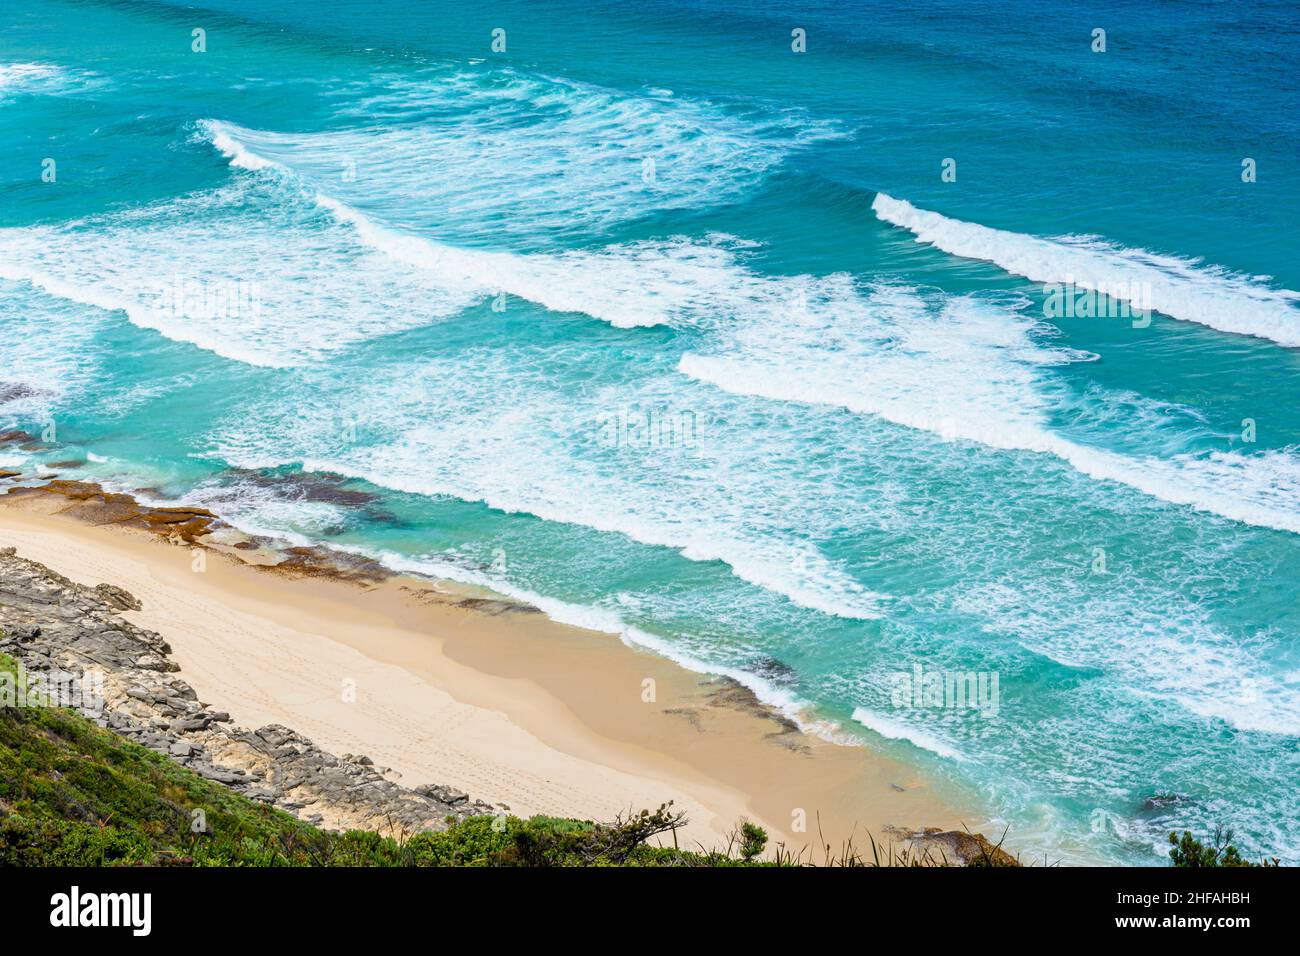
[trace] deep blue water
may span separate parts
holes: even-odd
[[[1232,826],[1245,849],[1300,863],[1300,610],[1300,187],[1300,24],[1290,3],[925,3],[580,3],[215,2],[204,5],[49,1],[0,11],[0,425],[52,434],[48,452],[0,451],[0,467],[84,458],[86,477],[213,505],[246,529],[366,551],[397,566],[484,583],[702,668],[737,675],[819,731],[916,763],[942,789],[1055,858],[1153,862],[1170,827]],[[1111,289],[1102,306],[1150,305],[1150,315],[1062,316],[1053,308],[1052,283]],[[974,675],[985,705],[900,692],[917,669]],[[338,501],[304,478],[328,474],[374,496],[365,507]]]

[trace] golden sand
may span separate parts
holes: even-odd
[[[248,728],[281,722],[333,752],[364,754],[398,772],[402,785],[448,784],[517,813],[600,819],[673,800],[691,819],[684,841],[718,846],[741,816],[766,826],[773,842],[797,848],[844,840],[928,826],[950,829],[980,822],[946,804],[913,771],[864,747],[838,745],[800,732],[735,682],[697,674],[606,634],[569,627],[504,599],[450,584],[397,576],[378,580],[320,573],[313,562],[290,562],[291,571],[267,567],[279,558],[245,542],[240,548],[219,545],[214,538],[185,541],[118,524],[91,524],[79,501],[64,494],[0,494],[0,544],[87,586],[106,582],[129,590],[144,609],[123,613],[131,622],[164,635],[183,676],[202,698]]]

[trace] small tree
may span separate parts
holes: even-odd
[[[742,859],[747,862],[751,862],[764,852],[768,838],[768,834],[764,829],[748,821],[742,821],[740,827],[740,843],[739,852]]]
[[[1207,844],[1198,840],[1188,831],[1184,831],[1181,838],[1174,832],[1169,833],[1169,841],[1172,847],[1169,854],[1174,866],[1186,868],[1276,866],[1280,863],[1277,859],[1259,864],[1252,863],[1244,858],[1232,843],[1233,831],[1220,825],[1215,827],[1211,843]]]

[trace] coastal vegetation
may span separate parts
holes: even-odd
[[[1174,831],[1169,834],[1170,851],[1169,855],[1175,867],[1188,868],[1227,867],[1277,867],[1281,862],[1276,858],[1266,859],[1258,863],[1252,862],[1242,856],[1239,850],[1232,844],[1233,832],[1219,825],[1207,842],[1201,842],[1191,832],[1185,831],[1180,835]]]

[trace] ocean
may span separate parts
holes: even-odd
[[[887,3],[873,2],[415,3],[390,1],[41,2],[0,9],[0,427],[44,436],[46,449],[0,448],[0,468],[46,470],[212,508],[246,531],[372,555],[399,569],[481,584],[707,672],[734,676],[816,733],[903,760],[1017,846],[1062,862],[1160,863],[1169,829],[1230,827],[1246,853],[1300,860],[1300,184],[1300,18],[1287,2]]]

